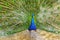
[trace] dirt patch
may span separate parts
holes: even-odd
[[[14,34],[9,36],[4,37],[0,37],[0,40],[32,40],[30,38],[30,34],[28,30],[24,30],[26,31],[23,31],[19,33]],[[40,35],[38,36],[44,38],[44,40],[60,40],[60,36],[56,34],[51,33],[41,30],[37,30],[36,32]],[[40,38],[39,40],[41,40]]]

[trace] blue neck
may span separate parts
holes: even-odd
[[[29,29],[30,30],[36,30],[36,26],[34,22],[34,14],[32,14],[32,18],[31,23]]]

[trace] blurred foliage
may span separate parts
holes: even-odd
[[[36,25],[38,29],[44,30],[48,32],[56,33],[60,33],[60,4],[59,0],[0,0],[0,30],[2,30],[6,31],[7,34],[11,34],[22,31],[28,29],[29,26],[31,21],[31,14],[33,13],[36,15],[34,17]]]

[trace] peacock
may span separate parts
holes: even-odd
[[[34,22],[34,14],[32,14],[32,18],[30,27],[28,29],[29,31],[34,30],[36,31],[37,27],[36,29],[36,24]]]
[[[60,0],[0,0],[0,31],[3,31],[0,33],[2,36],[2,32],[4,32],[4,35],[8,35],[12,34],[26,30],[34,30],[38,29],[42,30],[56,34],[60,34]],[[34,28],[32,28],[33,25]]]

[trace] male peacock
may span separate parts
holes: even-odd
[[[34,30],[36,30],[36,24],[34,22],[34,14],[32,14],[32,17],[31,24],[28,29],[29,31]]]
[[[60,33],[60,27],[59,27],[60,26],[60,0],[9,0],[9,1],[8,0],[0,0],[0,30],[2,30],[5,32],[4,34],[6,33],[6,34],[13,34],[14,33],[20,32],[24,30],[27,30],[28,28],[29,27],[29,30],[36,30],[36,27],[37,29],[44,30],[48,32],[57,33],[57,34]],[[34,24],[34,17],[37,17],[35,19],[36,20],[36,25]],[[34,13],[34,15],[32,15],[32,20],[31,20],[31,14]],[[29,23],[30,23],[30,20],[31,20],[31,25]],[[29,25],[31,26],[29,27]],[[35,15],[35,16],[34,15]],[[34,17],[33,16],[34,16]],[[36,26],[37,26],[37,27]],[[1,34],[2,34],[2,33]]]

